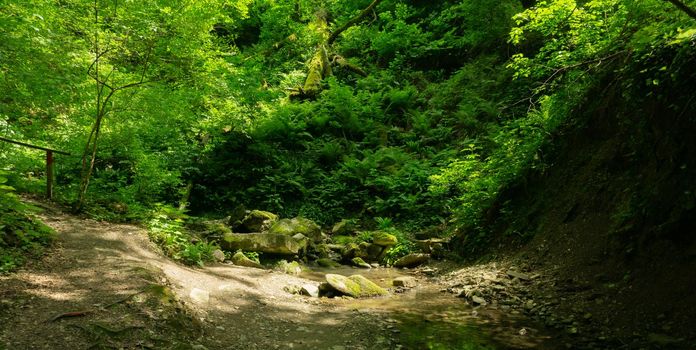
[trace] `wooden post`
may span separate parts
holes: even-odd
[[[53,179],[54,175],[53,162],[53,152],[49,150],[46,153],[46,174],[47,184],[46,191],[47,191],[46,195],[49,200],[53,199],[52,198],[53,192]]]
[[[53,189],[54,168],[53,165],[54,162],[53,157],[53,153],[65,155],[70,155],[70,153],[58,150],[47,148],[5,138],[0,136],[0,141],[6,142],[26,147],[42,150],[46,152],[46,174],[47,182],[46,195],[49,200],[52,199]]]

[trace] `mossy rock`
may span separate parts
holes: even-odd
[[[430,259],[430,254],[409,254],[399,259],[394,262],[393,266],[399,268],[409,268],[418,266],[426,262]]]
[[[383,296],[388,294],[388,292],[370,280],[361,275],[353,275],[348,278],[356,283],[360,286],[360,297],[364,297]]]
[[[340,264],[339,263],[328,258],[321,258],[316,260],[316,263],[320,266],[328,268],[335,268],[340,266]]]
[[[331,236],[331,241],[336,244],[340,244],[344,245],[348,244],[353,243],[355,242],[355,238],[350,236],[341,235]]]
[[[325,278],[327,282],[332,288],[341,293],[350,296],[357,298],[361,296],[361,288],[359,284],[345,276],[334,274],[326,274]]]
[[[372,267],[361,258],[360,257],[356,257],[351,260],[351,261],[354,266],[362,268],[370,268]]]
[[[234,264],[238,266],[249,267],[258,268],[262,269],[264,267],[259,263],[250,259],[241,252],[237,252],[232,256],[231,261]]]
[[[260,232],[265,231],[273,225],[278,219],[278,215],[265,211],[258,210],[254,210],[247,214],[241,222],[240,229],[245,232]]]
[[[327,274],[325,277],[328,284],[334,289],[342,294],[357,298],[387,295],[387,291],[377,285],[368,279],[360,275],[354,275],[347,277],[335,274]]]
[[[372,234],[373,242],[375,244],[384,247],[388,247],[396,245],[398,242],[398,238],[394,235],[385,232],[377,231]]]
[[[320,241],[323,239],[320,226],[311,220],[300,217],[289,219],[283,219],[279,220],[272,225],[268,231],[269,233],[276,234],[281,234],[291,236],[301,234],[311,239],[316,242]]]

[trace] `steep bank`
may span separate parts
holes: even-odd
[[[609,74],[603,83],[586,97],[586,101],[545,152],[551,165],[544,173],[537,173],[505,192],[496,208],[489,216],[488,228],[502,245],[488,251],[492,254],[511,254],[531,271],[540,273],[549,278],[535,285],[533,294],[554,304],[552,313],[531,306],[527,311],[551,325],[566,329],[584,344],[601,343],[632,348],[689,348],[695,345],[696,297],[692,292],[696,286],[692,271],[696,268],[695,210],[696,164],[696,145],[693,141],[696,125],[695,93],[688,84],[695,76],[693,64],[683,64],[679,72],[685,79],[665,83],[655,88],[632,87],[631,83],[639,80],[623,80],[620,74]],[[511,237],[517,237],[518,247],[507,243]],[[640,75],[638,66],[632,74]],[[656,66],[663,62],[649,62]]]

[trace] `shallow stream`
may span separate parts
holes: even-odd
[[[418,286],[401,293],[391,293],[389,297],[361,299],[340,300],[336,301],[348,309],[374,313],[383,313],[388,323],[386,329],[392,332],[406,349],[556,349],[560,346],[553,338],[550,332],[534,321],[514,311],[503,311],[494,306],[472,307],[463,299],[439,290],[442,288],[430,282],[424,276],[415,276],[418,280]],[[304,272],[302,277],[317,281],[324,281],[325,273],[332,273],[346,275],[361,274],[384,288],[391,288],[393,279],[402,276],[410,276],[409,271],[390,268],[378,268],[366,270],[347,267],[341,267],[330,269],[318,269]]]

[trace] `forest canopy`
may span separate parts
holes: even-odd
[[[492,208],[505,213],[500,194],[545,171],[553,145],[586,102],[596,98],[607,81],[619,81],[626,101],[667,98],[659,87],[686,78],[695,53],[696,31],[692,1],[574,0],[522,1],[287,0],[127,1],[123,0],[0,2],[0,124],[2,137],[50,146],[73,154],[57,157],[57,199],[100,218],[140,221],[163,204],[201,214],[223,215],[239,205],[271,211],[287,217],[303,216],[329,226],[345,218],[374,222],[374,218],[388,218],[409,233],[435,226],[446,232],[463,232],[485,240],[484,220]],[[25,192],[41,192],[45,170],[40,152],[1,143],[0,162],[9,186]]]

